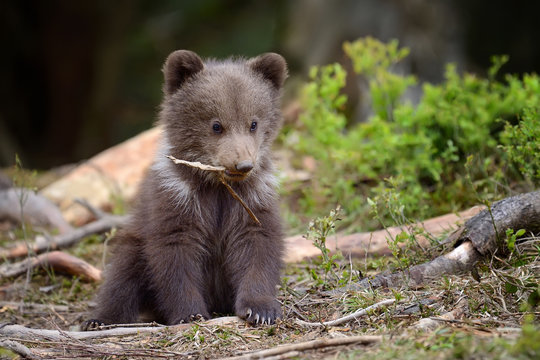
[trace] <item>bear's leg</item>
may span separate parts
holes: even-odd
[[[253,324],[262,323],[273,324],[277,318],[281,318],[281,310],[280,305],[276,299],[276,287],[279,283],[280,273],[282,265],[280,244],[278,240],[257,233],[242,239],[236,239],[228,251],[227,261],[225,263],[228,275],[234,288],[236,298],[234,308],[236,315]]]
[[[199,246],[197,240],[185,241],[174,239],[162,239],[159,246],[148,247],[146,252],[151,278],[150,285],[154,294],[155,310],[167,325],[171,325],[189,321],[196,317],[201,316],[208,319],[210,315],[202,292],[204,279],[203,266],[203,259],[204,251]]]
[[[125,235],[119,235],[122,237],[114,251],[115,253],[110,264],[106,270],[104,275],[105,279],[100,289],[97,299],[97,307],[92,315],[92,319],[83,324],[83,329],[89,329],[101,324],[115,324],[132,323],[137,321],[139,315],[144,283],[142,274],[144,273],[144,264],[141,260],[139,248],[122,240],[126,240]]]

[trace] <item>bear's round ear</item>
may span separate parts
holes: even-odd
[[[284,82],[288,75],[287,65],[285,59],[281,55],[274,53],[266,53],[256,57],[248,60],[248,65],[251,69],[257,73],[261,74],[265,79],[270,81],[275,89],[279,89],[282,87]]]
[[[166,95],[170,95],[180,88],[185,81],[192,76],[201,71],[204,67],[202,60],[196,53],[186,50],[177,50],[169,55],[164,65],[163,70],[165,80],[164,87],[164,91]]]

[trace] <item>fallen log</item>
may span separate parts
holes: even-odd
[[[416,265],[407,270],[389,274],[379,274],[372,278],[366,278],[357,283],[351,284],[344,288],[335,290],[330,293],[379,287],[418,286],[441,277],[445,274],[455,274],[464,273],[472,270],[478,261],[491,254],[497,252],[504,253],[504,235],[507,229],[512,229],[516,230],[523,229],[535,234],[540,233],[540,190],[507,198],[494,203],[491,207],[481,212],[467,221],[459,230],[449,236],[454,243],[455,248],[449,253],[442,255],[427,263]]]
[[[480,254],[485,256],[494,252],[504,250],[504,243],[505,233],[507,229],[513,229],[516,231],[520,229],[524,229],[529,232],[536,233],[540,232],[540,191],[537,191],[506,198],[497,202],[490,208],[480,213],[466,222],[463,231],[457,241],[456,245],[469,241]]]
[[[539,191],[502,200],[494,204],[489,212],[481,207],[474,207],[457,215],[449,214],[426,220],[412,226],[422,226],[426,232],[434,236],[452,229],[456,223],[468,219],[464,226],[449,236],[447,240],[455,241],[457,247],[450,253],[442,256],[429,263],[414,266],[404,274],[400,273],[378,276],[369,280],[371,286],[398,286],[404,277],[412,280],[411,285],[417,285],[446,273],[457,273],[467,271],[490,249],[496,248],[497,230],[503,233],[508,228],[526,228],[532,231],[539,231]],[[328,248],[333,252],[340,250],[344,255],[356,257],[375,254],[386,255],[390,253],[387,244],[387,236],[394,236],[408,229],[404,226],[371,232],[346,235],[339,234],[327,241]],[[36,241],[30,250],[36,253],[63,248],[71,246],[87,236],[108,231],[114,227],[121,227],[127,220],[127,216],[118,216],[105,214],[94,209],[95,215],[99,216],[98,220],[66,233],[51,237],[48,241]],[[294,263],[320,254],[319,250],[307,239],[300,235],[285,238],[286,252],[285,262]],[[0,251],[0,257],[11,258],[28,256],[28,248],[26,244],[20,244],[15,247]],[[419,237],[420,246],[428,245],[428,238]],[[85,205],[91,210],[91,206]],[[356,284],[363,287],[367,286]]]

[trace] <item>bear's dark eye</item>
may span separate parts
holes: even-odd
[[[257,126],[257,122],[253,121],[251,124],[250,131],[253,132],[256,130]]]
[[[222,128],[221,124],[220,124],[216,122],[212,126],[213,131],[216,133],[222,133]]]

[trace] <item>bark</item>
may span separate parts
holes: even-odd
[[[503,241],[507,228],[516,230],[523,229],[536,234],[540,231],[540,190],[507,198],[493,204],[490,209],[486,209],[467,221],[463,227],[449,236],[447,240],[455,243],[455,248],[449,253],[442,255],[427,263],[414,266],[407,270],[389,274],[380,274],[372,278],[366,278],[345,288],[332,291],[331,293],[337,293],[345,291],[379,287],[397,287],[406,285],[415,287],[437,279],[446,274],[459,274],[472,270],[478,261],[484,257],[496,251],[505,252]]]
[[[457,242],[459,244],[466,241],[470,241],[478,252],[484,256],[493,253],[497,250],[504,250],[504,243],[505,233],[507,229],[513,229],[516,231],[523,228],[529,232],[536,233],[540,232],[540,190],[503,199],[493,204],[490,209],[485,210],[465,223],[464,230]]]

